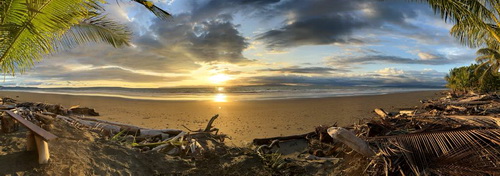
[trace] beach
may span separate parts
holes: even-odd
[[[177,101],[143,100],[109,97],[52,94],[2,91],[0,96],[13,98],[19,101],[41,102],[53,104],[60,104],[67,108],[76,105],[94,108],[101,114],[96,118],[130,124],[148,128],[161,129],[171,128],[185,130],[184,125],[193,130],[204,128],[211,117],[216,114],[220,115],[213,125],[232,138],[226,144],[240,146],[245,145],[255,138],[282,136],[305,133],[313,131],[315,126],[322,125],[330,125],[336,122],[341,126],[349,125],[357,122],[361,119],[375,116],[372,112],[374,108],[382,108],[388,111],[395,111],[401,108],[407,108],[420,105],[419,100],[435,98],[439,97],[439,91],[425,91],[385,94],[386,95],[370,95],[323,98],[290,99],[247,101],[222,102],[206,101]]]

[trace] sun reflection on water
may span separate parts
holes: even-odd
[[[214,102],[227,102],[227,97],[226,95],[222,93],[219,93],[215,95],[213,99]]]

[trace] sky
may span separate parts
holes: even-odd
[[[169,21],[163,21],[158,19],[139,4],[125,1],[110,1],[105,5],[107,16],[128,26],[133,33],[132,47],[115,48],[104,44],[90,44],[52,55],[37,63],[33,69],[13,77],[7,76],[1,86],[58,87],[147,87],[151,88],[166,87],[188,87],[222,85],[226,86],[245,85],[308,85],[331,86],[383,86],[426,87],[442,86],[446,83],[443,78],[451,68],[468,65],[474,61],[476,49],[463,46],[448,33],[453,24],[445,23],[427,4],[410,2],[403,0],[211,0],[171,0],[153,1],[156,5],[174,15]]]

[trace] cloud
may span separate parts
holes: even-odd
[[[404,71],[399,69],[393,68],[386,68],[379,70],[378,70],[374,72],[382,75],[400,75],[405,73]]]
[[[272,69],[274,68],[262,69],[258,71],[266,71],[282,73],[288,74],[286,73],[299,74],[328,74],[332,72],[336,72],[340,71],[344,72],[348,72],[348,70],[331,68],[332,67],[305,67],[293,66],[289,66],[291,67],[277,68]]]
[[[33,72],[28,75],[25,75],[33,79],[33,78],[45,80],[60,81],[94,81],[98,80],[109,81],[139,82],[145,83],[148,82],[155,82],[178,81],[188,78],[184,76],[164,76],[143,74],[122,68],[118,67],[91,67],[82,69],[78,69],[70,67],[66,67],[62,65],[47,65],[45,66],[38,67],[36,72]]]
[[[376,73],[354,75],[334,76],[312,76],[290,75],[286,76],[282,75],[278,76],[263,76],[248,78],[245,82],[268,85],[286,85],[290,84],[309,85],[341,86],[383,86],[406,87],[444,87],[445,82],[443,78],[446,73],[439,72],[432,70],[415,71],[415,70],[404,71],[393,68],[385,68],[387,69],[380,70]]]
[[[417,17],[417,11],[424,8],[423,6],[407,2],[389,2],[357,0],[317,0],[313,1],[289,0],[275,7],[273,11],[278,14],[285,14],[288,18],[284,21],[284,25],[277,29],[272,29],[257,36],[257,40],[265,41],[269,49],[280,49],[299,46],[308,45],[345,44],[363,44],[366,39],[354,36],[355,31],[360,31],[373,33],[373,31],[384,31],[392,25],[409,30],[414,30],[419,28],[406,21]],[[428,7],[424,7],[427,11]]]
[[[414,59],[401,57],[397,56],[379,55],[351,56],[353,57],[333,57],[328,59],[327,64],[340,67],[352,67],[360,65],[373,64],[378,63],[401,64],[411,64],[434,65],[441,65],[450,64],[455,62],[454,60],[443,57],[442,56],[438,57],[434,55],[425,55],[424,53],[425,59]],[[428,57],[432,56],[432,59],[428,58]]]

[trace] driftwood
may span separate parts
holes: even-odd
[[[74,106],[70,108],[69,107],[69,111],[73,114],[85,115],[92,116],[97,116],[101,115],[99,113],[94,110],[96,109],[91,108],[75,106]]]
[[[399,114],[402,115],[410,116],[410,117],[415,115],[415,112],[417,111],[413,110],[403,110],[399,111]]]
[[[59,115],[56,117],[64,120],[68,122],[76,122],[87,127],[97,129],[111,134],[120,132],[124,131],[139,138],[146,138],[150,137],[161,136],[162,138],[166,138],[170,135],[176,135],[182,132],[182,130],[174,129],[149,129],[120,123],[107,121],[98,119],[88,118],[72,118]]]
[[[444,103],[444,104],[451,105],[482,105],[491,103],[491,101],[468,101],[464,102],[458,101],[452,101],[448,103]]]
[[[374,109],[374,112],[380,116],[380,117],[384,119],[388,117],[388,113],[382,109],[381,108],[378,108]]]
[[[367,157],[370,157],[376,154],[369,148],[369,147],[367,143],[363,140],[359,138],[352,132],[340,127],[332,127],[328,129],[328,131],[329,135],[336,140],[337,140],[345,144],[351,148],[355,151]]]
[[[316,134],[315,132],[311,132],[309,133],[297,135],[285,136],[278,137],[266,138],[259,138],[253,139],[253,144],[256,145],[261,145],[268,144],[276,140],[281,141],[291,140],[296,139],[305,139],[309,136]]]
[[[487,127],[492,128],[499,128],[500,126],[500,118],[496,118],[491,116],[463,116],[456,115],[452,116],[447,116],[445,117],[460,121],[463,123],[469,124],[475,126]]]

